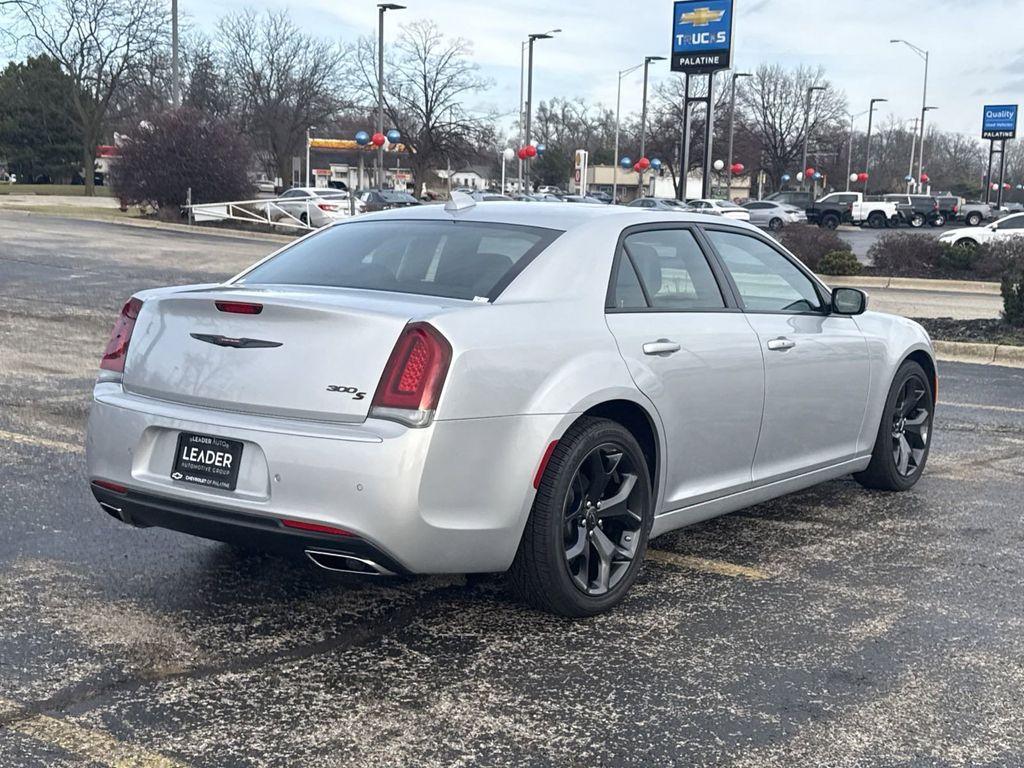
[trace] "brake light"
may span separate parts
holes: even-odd
[[[262,313],[263,305],[258,303],[229,301],[216,301],[215,304],[217,309],[222,312],[253,315]]]
[[[112,330],[111,336],[100,363],[100,368],[119,373],[123,373],[127,351],[136,320],[143,303],[140,299],[132,297],[124,304]]]
[[[335,204],[321,203],[318,204],[318,208],[324,211],[333,212],[339,210],[341,207]]]
[[[450,344],[435,328],[425,323],[412,323],[406,327],[396,343],[383,373],[371,405],[370,415],[399,421],[410,426],[426,426],[430,421],[436,408],[452,356]]]

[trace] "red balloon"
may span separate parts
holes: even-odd
[[[862,182],[866,182],[869,178],[869,174],[865,172],[862,172],[858,173],[858,181]]]
[[[650,167],[650,160],[646,157],[641,157],[636,164],[640,170],[645,170]]]
[[[371,141],[374,146],[379,147],[383,146],[386,142],[386,137],[383,133],[377,132],[371,137]]]
[[[537,156],[537,150],[535,146],[531,145],[528,145],[523,148],[526,156],[531,158]]]
[[[1011,185],[1008,183],[1004,183],[1003,186],[1004,189],[1007,190],[1011,189]]]
[[[731,171],[733,175],[739,175],[744,171],[745,167],[742,163],[734,163],[731,167]]]
[[[805,177],[813,177],[815,170],[813,167],[808,167],[805,171]]]
[[[927,173],[922,173],[920,179],[922,183],[928,183],[930,179],[930,178]]]
[[[525,148],[521,148],[517,151],[517,155],[520,160],[525,160],[528,156]]]
[[[635,164],[634,162],[633,168],[634,172],[639,173],[643,171],[638,160]]]

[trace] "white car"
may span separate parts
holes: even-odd
[[[954,245],[973,247],[982,244],[1014,238],[1024,238],[1024,213],[1017,213],[1006,216],[983,227],[975,226],[950,230],[942,234],[939,238],[939,242]]]
[[[750,221],[750,213],[740,206],[726,200],[708,199],[698,199],[687,202],[693,212],[724,216],[731,219],[748,222]]]
[[[771,200],[756,200],[745,203],[743,207],[750,213],[750,221],[753,225],[766,228],[772,231],[781,230],[785,225],[795,223],[806,223],[807,219],[805,211],[795,206]]]
[[[331,188],[305,187],[293,187],[282,194],[277,200],[271,211],[271,218],[279,222],[287,222],[291,224],[302,224],[315,228],[321,227],[347,217],[349,213],[348,192]]]
[[[852,473],[866,487],[907,491],[920,478],[928,455],[937,382],[933,349],[923,328],[909,319],[866,311],[866,294],[852,287],[830,289],[776,241],[750,225],[730,219],[602,205],[453,201],[357,216],[298,240],[223,283],[140,290],[126,301],[104,353],[89,413],[86,455],[91,492],[105,511],[126,525],[164,527],[193,535],[295,553],[326,569],[376,575],[509,571],[513,590],[535,606],[570,616],[594,615],[620,602],[639,572],[650,537]]]

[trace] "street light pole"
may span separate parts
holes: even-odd
[[[730,197],[732,188],[733,174],[732,170],[733,162],[735,118],[735,114],[737,83],[737,79],[743,77],[751,77],[753,73],[733,73],[731,85],[728,149],[727,153],[728,181],[728,188],[726,194],[726,200]]]
[[[384,126],[383,118],[384,109],[383,88],[384,66],[384,15],[387,10],[400,10],[406,7],[392,3],[378,3],[379,14],[378,37],[378,100],[377,133],[383,133]],[[377,148],[377,188],[382,191],[384,184],[384,169],[383,144]]]
[[[925,128],[925,113],[933,108],[927,107],[928,69],[929,71],[929,52],[915,45],[904,39],[891,39],[890,43],[894,44],[901,43],[905,45],[909,48],[924,61],[924,73],[921,115],[919,129],[918,182],[923,174],[923,155]]]
[[[172,24],[172,98],[173,107],[181,107],[181,98],[179,56],[178,2],[178,0],[171,0]]]
[[[640,137],[640,158],[646,157],[646,132],[647,110],[648,76],[650,62],[665,60],[664,56],[646,56],[643,63],[644,71],[642,97],[642,107]],[[643,170],[638,176],[638,197],[643,197]]]
[[[850,192],[850,177],[852,173],[852,155],[854,131],[854,120],[859,117],[865,115],[866,111],[853,115],[849,115],[850,123],[850,127],[848,143],[848,164],[846,176],[846,191]]]
[[[561,30],[553,30],[549,32],[530,34],[528,38],[527,88],[525,122],[524,147],[529,145],[531,133],[532,93],[533,67],[533,49],[535,40],[551,39],[554,33]],[[527,186],[532,188],[531,179],[532,163],[527,159],[525,173]]]
[[[864,172],[867,176],[869,172],[872,125],[874,107],[876,103],[887,102],[887,98],[874,98],[870,100],[868,115],[869,116],[866,140],[866,151]],[[864,182],[864,193],[866,194],[869,181],[867,177]]]
[[[804,136],[802,156],[802,165],[800,170],[804,173],[804,181],[807,182],[806,173],[808,158],[808,144],[810,127],[809,120],[811,105],[811,99],[814,91],[826,90],[824,86],[809,86],[806,90],[805,105],[804,126],[803,130]]]
[[[617,199],[617,181],[619,161],[620,117],[621,105],[621,92],[622,78],[638,69],[645,64],[639,64],[627,69],[619,71],[618,78],[615,131],[614,154],[613,183],[613,204]]]
[[[306,132],[306,175],[305,186],[313,186],[310,159],[311,131],[316,129],[316,126],[308,126]]]

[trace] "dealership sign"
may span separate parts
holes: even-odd
[[[985,105],[983,115],[982,138],[987,139],[1014,139],[1016,134],[1018,105]]]
[[[729,68],[732,39],[733,0],[675,0],[674,9],[671,66],[672,71],[691,73],[707,73]]]

